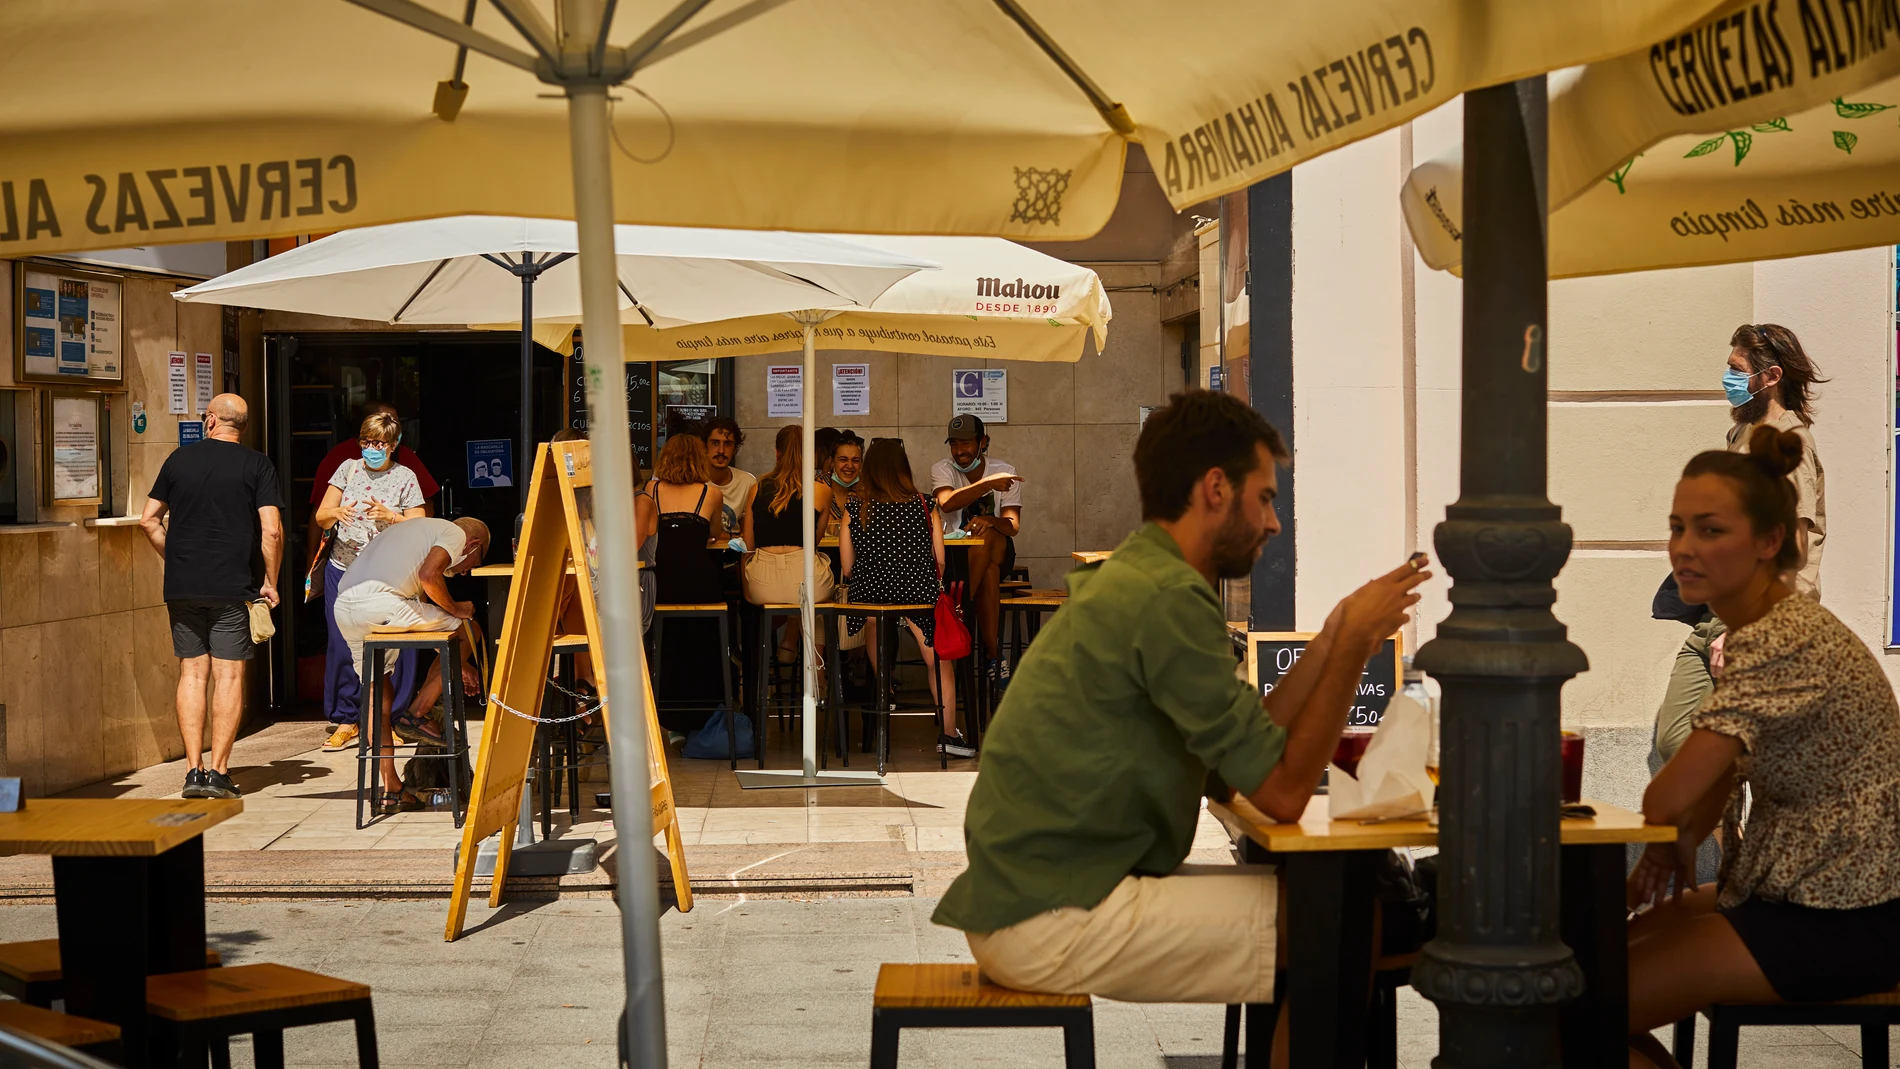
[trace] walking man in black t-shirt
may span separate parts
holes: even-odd
[[[283,546],[280,484],[267,457],[238,443],[249,414],[242,398],[231,393],[213,397],[205,415],[205,439],[172,452],[154,481],[140,524],[165,564],[164,595],[170,615],[174,652],[181,662],[175,709],[190,768],[181,795],[186,798],[237,798],[240,793],[227,772],[241,718],[244,663],[252,654],[248,604],[260,599],[275,607],[280,599],[275,585]],[[208,769],[203,757],[207,690],[210,698],[211,749]]]

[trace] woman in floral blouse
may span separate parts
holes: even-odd
[[[1647,1033],[1716,1002],[1827,1001],[1889,990],[1900,984],[1900,703],[1868,647],[1830,612],[1794,589],[1790,578],[1802,563],[1796,531],[1796,492],[1787,475],[1799,465],[1804,444],[1793,432],[1758,426],[1745,453],[1707,452],[1689,462],[1675,492],[1669,554],[1685,602],[1706,604],[1729,625],[1724,666],[1692,722],[1693,732],[1645,792],[1645,818],[1682,829],[1677,843],[1650,846],[1629,879],[1630,906],[1643,910],[1630,925],[1630,1028],[1633,1066],[1675,1064]],[[1717,883],[1693,888],[1694,848],[1720,823],[1729,841]],[[1753,796],[1746,829],[1739,829],[1743,784]]]

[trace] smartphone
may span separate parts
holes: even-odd
[[[1429,559],[1427,554],[1421,551],[1416,551],[1408,557],[1408,563],[1412,565],[1414,571],[1421,570],[1427,563]]]

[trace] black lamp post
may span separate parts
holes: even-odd
[[[1443,720],[1438,938],[1426,946],[1413,975],[1414,986],[1440,1008],[1440,1052],[1433,1069],[1529,1069],[1559,1066],[1559,1008],[1582,992],[1583,974],[1559,935],[1560,690],[1588,661],[1553,614],[1553,580],[1568,557],[1572,534],[1547,496],[1545,80],[1541,76],[1465,94],[1461,495],[1434,533],[1438,557],[1453,579],[1451,613],[1416,659],[1442,686]]]

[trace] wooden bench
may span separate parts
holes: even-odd
[[[1094,1069],[1092,1003],[1088,995],[1054,995],[1026,992],[997,985],[984,978],[974,964],[884,964],[880,966],[873,1001],[872,1069],[897,1069],[900,1032],[905,1028],[979,1028],[1058,1027],[1064,1029],[1065,1069]]]
[[[50,1009],[53,1001],[64,997],[63,977],[58,938],[0,944],[0,992],[32,1006]],[[216,949],[206,948],[206,966],[214,968],[222,964],[221,954]]]
[[[200,970],[158,975],[147,978],[147,1014],[155,1020],[157,1041],[176,1053],[182,1065],[203,1066],[208,1047],[233,1035],[252,1034],[256,1069],[284,1069],[283,1029],[350,1019],[355,1024],[359,1069],[379,1069],[370,987],[365,985],[276,964],[262,963],[211,970]]]
[[[1716,1004],[1700,1011],[1710,1022],[1708,1069],[1736,1069],[1741,1026],[1859,1025],[1861,1033],[1861,1062],[1863,1069],[1889,1069],[1889,1027],[1900,1023],[1900,988],[1837,1002],[1776,1004]],[[1696,1027],[1695,1014],[1675,1023],[1672,1052],[1680,1065],[1691,1065]]]
[[[0,1026],[28,1035],[40,1040],[108,1058],[116,1062],[120,1059],[121,1030],[117,1025],[62,1013],[21,1002],[0,1002]]]

